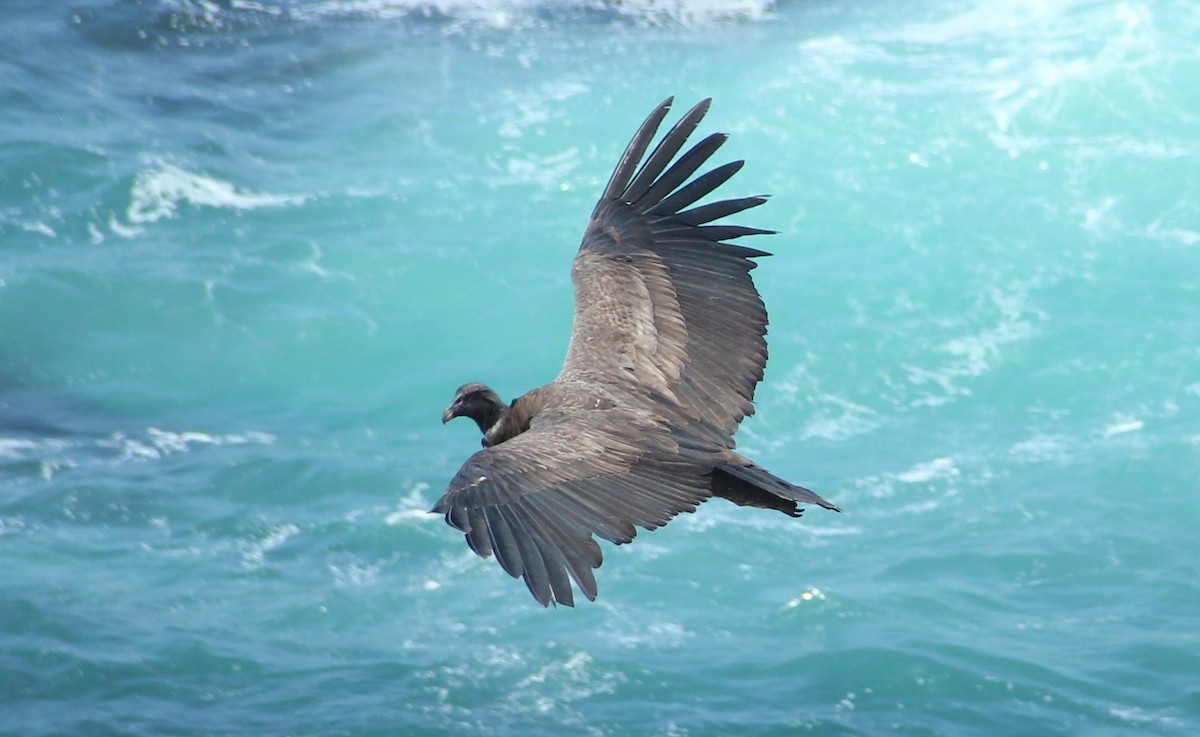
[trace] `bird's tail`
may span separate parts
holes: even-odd
[[[774,509],[798,517],[802,511],[797,509],[796,503],[813,504],[835,511],[842,512],[840,508],[809,489],[791,484],[749,461],[743,463],[723,463],[714,468],[712,493],[742,506],[751,506]]]

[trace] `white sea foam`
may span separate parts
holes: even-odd
[[[20,518],[6,518],[0,517],[0,536],[16,534],[25,530],[25,524]]]
[[[430,17],[438,16],[497,29],[521,27],[530,23],[544,10],[585,10],[604,9],[641,23],[703,26],[722,21],[760,21],[768,15],[775,4],[774,0],[627,0],[600,2],[557,3],[547,0],[328,0],[290,9],[292,17],[315,19],[324,17],[359,16],[383,19],[420,15]],[[237,3],[243,11],[258,3]]]
[[[825,390],[817,373],[813,369],[809,361],[803,361],[788,372],[787,376],[775,383],[775,387],[791,402],[804,407],[805,422],[798,437],[784,437],[774,431],[760,437],[751,425],[742,429],[742,435],[754,445],[772,452],[796,442],[817,439],[840,442],[871,432],[881,425],[880,413],[871,407]]]
[[[170,163],[158,161],[136,176],[131,191],[131,200],[126,212],[126,220],[133,226],[141,226],[175,216],[181,203],[185,202],[195,207],[225,208],[243,210],[271,207],[299,206],[307,199],[300,195],[263,193],[242,190],[228,182],[187,171]],[[113,228],[118,235],[126,235],[121,230]]]
[[[1070,437],[1062,435],[1054,435],[1040,434],[1023,441],[1016,443],[1010,447],[1009,452],[1016,459],[1028,462],[1063,461],[1068,460],[1068,451],[1071,445]]]
[[[120,451],[120,460],[127,460],[136,458],[155,459],[174,454],[188,452],[195,446],[243,445],[247,444],[270,445],[275,442],[275,437],[268,433],[253,431],[215,435],[194,431],[174,432],[151,427],[146,430],[145,438],[129,437],[122,433],[116,433],[103,443]]]
[[[340,588],[368,587],[375,585],[378,581],[382,564],[371,564],[359,562],[352,562],[345,565],[330,565],[329,569],[333,577],[334,585]]]
[[[801,592],[800,594],[790,599],[785,603],[783,608],[790,609],[812,602],[818,602],[826,600],[827,596],[821,589],[814,587],[810,587]]]
[[[1108,713],[1128,723],[1144,726],[1149,725],[1155,725],[1166,728],[1177,729],[1184,726],[1183,720],[1171,714],[1165,714],[1161,710],[1155,711],[1136,706],[1113,706],[1108,709]]]
[[[624,15],[656,23],[667,22],[690,26],[701,26],[720,21],[732,20],[745,21],[760,21],[766,17],[775,3],[771,0],[636,0],[610,4]]]
[[[855,507],[859,514],[870,516],[877,514],[888,516],[925,513],[939,509],[946,500],[960,495],[963,488],[984,485],[990,482],[992,472],[988,466],[971,457],[942,456],[914,464],[903,470],[869,475],[853,479],[839,501],[845,507]],[[843,530],[821,530],[824,535],[860,534],[861,530],[856,527]],[[863,497],[876,500],[896,498],[900,506],[872,501],[868,504],[856,503]]]
[[[556,186],[567,180],[572,171],[576,169],[580,161],[579,148],[570,147],[562,151],[541,156],[531,154],[509,158],[506,164],[507,176],[502,183],[534,183],[544,187]]]
[[[0,459],[23,459],[32,451],[42,448],[43,443],[25,438],[0,438]]]
[[[529,88],[503,92],[501,96],[502,103],[497,108],[497,114],[500,119],[499,134],[506,138],[522,138],[530,128],[551,122],[551,105],[587,93],[589,88],[582,83],[574,81],[566,82],[555,81]],[[571,149],[577,159],[578,155],[577,149]]]
[[[806,422],[800,437],[801,441],[815,438],[833,441],[843,441],[870,432],[878,427],[881,423],[878,413],[871,409],[848,401],[830,397],[830,402],[838,408],[833,410],[819,410],[811,415]]]
[[[915,406],[939,406],[971,394],[970,388],[964,385],[964,380],[984,375],[991,370],[1010,344],[1027,340],[1035,334],[1034,321],[1044,319],[1046,314],[1027,305],[1026,296],[1029,285],[1015,284],[1004,290],[997,288],[990,290],[987,301],[980,307],[984,310],[998,312],[992,325],[966,335],[948,340],[937,348],[937,352],[948,357],[941,364],[931,368],[919,365],[907,364],[903,366],[910,384],[920,387],[933,387],[936,391],[925,393],[910,403]]]
[[[296,524],[286,523],[270,528],[265,536],[260,539],[248,543],[244,546],[242,558],[243,567],[256,568],[263,565],[267,554],[283,545],[291,538],[299,534],[301,530]]]
[[[910,484],[925,483],[934,480],[959,478],[960,472],[952,459],[948,457],[941,457],[930,461],[917,464],[905,471],[896,474],[895,478],[901,482]]]
[[[412,521],[423,521],[431,518],[428,512],[431,504],[424,494],[431,488],[427,482],[416,482],[406,496],[399,501],[396,509],[385,516],[384,521],[389,527]]]
[[[413,507],[397,510],[388,514],[384,519],[386,525],[393,526],[402,524],[408,521],[419,521],[429,519],[430,515],[427,509]]]
[[[1102,436],[1106,438],[1138,431],[1144,428],[1144,421],[1140,419],[1127,419],[1112,423],[1105,427],[1102,432]]]
[[[29,223],[21,223],[20,227],[27,232],[36,233],[51,238],[57,238],[57,233],[52,227],[45,223],[41,221]]]
[[[322,265],[323,251],[317,243],[308,243],[311,253],[311,258],[301,264],[300,268],[304,271],[314,274],[319,278],[326,281],[340,280],[349,281],[355,281],[356,277],[351,272],[329,269]]]
[[[1195,246],[1200,244],[1200,231],[1185,228],[1166,225],[1160,220],[1154,220],[1146,229],[1146,234],[1150,239],[1171,241],[1184,246]]]
[[[77,467],[78,463],[68,455],[71,443],[62,439],[50,438],[31,439],[27,438],[0,438],[0,462],[35,463],[38,470],[38,477],[47,482],[51,480],[60,469]]]
[[[168,456],[188,452],[202,446],[271,445],[277,440],[271,434],[252,430],[239,433],[213,434],[194,431],[173,432],[152,427],[133,435],[118,431],[105,436],[76,436],[61,438],[44,438],[0,437],[0,462],[31,462],[37,464],[38,474],[44,481],[51,481],[60,470],[77,468],[100,464],[119,464],[129,462],[151,462]]]

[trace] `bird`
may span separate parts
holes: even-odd
[[[729,137],[715,132],[679,155],[712,104],[708,97],[685,113],[645,155],[674,102],[669,97],[651,111],[628,144],[596,204],[570,269],[575,299],[572,331],[564,362],[556,379],[506,403],[487,385],[472,381],[458,388],[441,421],[470,417],[481,431],[483,448],[466,460],[434,507],[480,557],[494,556],[508,575],[522,579],[539,604],[574,606],[572,582],[592,602],[599,592],[594,572],[604,560],[597,537],[618,545],[633,541],[638,527],[652,531],[713,497],[800,517],[804,503],[840,512],[840,508],[809,489],[789,483],[738,453],[733,436],[743,418],[754,413],[753,397],[767,360],[765,307],[749,273],[768,252],[729,242],[775,231],[714,222],[764,204],[765,194],[695,205],[739,172],[745,161],[732,161],[693,177]]]

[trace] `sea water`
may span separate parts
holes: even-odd
[[[1200,5],[1188,0],[797,0],[572,2],[437,0],[7,0],[0,8],[0,727],[3,735],[1200,735]],[[675,115],[705,96],[716,100],[700,131],[732,134],[716,161],[747,160],[723,194],[773,196],[735,221],[780,231],[752,242],[773,253],[754,274],[771,315],[769,365],[738,447],[769,469],[838,503],[844,514],[811,509],[801,520],[713,501],[626,546],[605,545],[597,602],[544,610],[492,560],[481,560],[429,509],[479,438],[470,422],[438,422],[457,385],[483,379],[508,399],[555,377],[571,328],[570,264],[594,201],[629,137],[651,108],[675,94]]]

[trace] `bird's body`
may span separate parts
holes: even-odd
[[[468,415],[480,426],[484,448],[465,463],[433,510],[466,535],[470,547],[481,556],[495,555],[508,574],[523,578],[538,602],[574,604],[569,576],[590,600],[597,592],[593,571],[603,559],[593,534],[618,544],[634,539],[636,525],[651,530],[714,496],[799,517],[798,502],[838,509],[815,493],[782,480],[735,452],[733,435],[742,419],[754,412],[751,401],[766,362],[766,311],[748,273],[765,252],[724,241],[770,231],[708,223],[763,203],[764,197],[733,198],[685,210],[729,179],[743,162],[725,164],[687,182],[726,139],[712,134],[679,158],[675,157],[708,108],[707,99],[683,116],[638,168],[672,101],[667,100],[649,116],[629,145],[595,209],[572,267],[576,304],[571,340],[560,376],[506,405],[489,387],[476,383],[461,386],[442,420]]]

